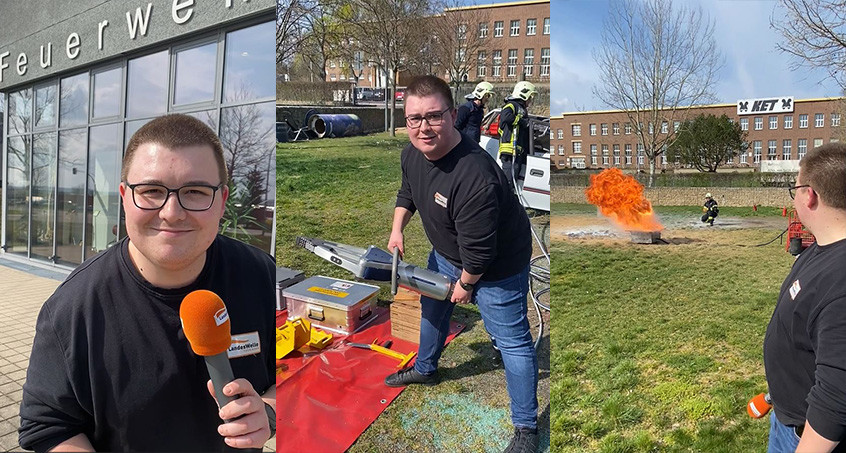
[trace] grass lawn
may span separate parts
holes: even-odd
[[[352,280],[351,274],[294,245],[295,236],[309,236],[364,247],[370,244],[385,248],[389,236],[397,190],[400,184],[400,152],[407,142],[407,136],[389,137],[387,133],[370,136],[280,144],[277,148],[277,265],[305,271],[307,275],[324,275]],[[473,306],[457,306],[452,319],[468,326],[445,350],[440,363],[443,382],[435,388],[410,387],[388,408],[351,448],[352,452],[377,451],[415,451],[419,452],[462,451],[502,451],[511,437],[509,402],[505,389],[504,369],[493,362],[494,355],[477,309]],[[431,247],[423,231],[419,217],[415,216],[405,231],[405,260],[424,267]],[[541,431],[547,449],[549,444],[549,338],[547,334],[539,352],[541,379]],[[384,286],[379,299],[384,302],[390,301],[390,291]]]
[[[780,232],[773,229],[700,229],[679,229],[665,234],[690,239],[675,245],[638,246],[625,240],[569,240],[552,243],[553,276],[552,379],[552,451],[605,452],[749,452],[766,450],[768,420],[753,420],[746,414],[745,404],[753,395],[766,390],[762,357],[762,341],[782,281],[794,260],[777,242],[760,248],[741,245],[764,243]],[[571,212],[592,213],[590,206],[564,205],[555,214]],[[663,206],[657,212],[668,214]]]

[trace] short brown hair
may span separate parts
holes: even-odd
[[[801,184],[808,184],[819,196],[826,206],[838,209],[846,210],[846,143],[835,142],[820,146],[811,150],[800,160],[800,166],[802,177]]]
[[[129,168],[136,150],[143,144],[154,143],[172,149],[183,147],[208,145],[212,148],[214,158],[218,165],[221,184],[225,186],[228,182],[228,174],[224,158],[222,145],[217,135],[201,120],[185,114],[169,114],[152,120],[141,127],[131,138],[128,143],[122,164],[121,179],[126,181]]]
[[[443,80],[435,76],[428,75],[415,78],[407,87],[405,96],[425,97],[435,95],[440,95],[446,101],[449,108],[454,108],[454,99],[449,85]]]

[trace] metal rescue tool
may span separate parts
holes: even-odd
[[[392,294],[396,294],[398,285],[436,300],[446,300],[451,296],[453,285],[448,276],[404,262],[399,259],[399,252],[395,249],[393,255],[372,245],[366,249],[349,245],[326,241],[314,238],[299,237],[295,240],[297,245],[334,264],[351,272],[358,278],[366,280],[386,282],[390,280]]]

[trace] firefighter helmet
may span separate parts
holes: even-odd
[[[494,93],[492,84],[484,81],[477,84],[473,92],[465,96],[466,99],[483,99],[485,95],[493,95]]]
[[[706,193],[705,197],[708,198],[712,198],[712,194],[709,192],[710,193]]]
[[[510,99],[520,99],[524,101],[528,101],[531,97],[537,94],[537,91],[535,87],[532,83],[525,81],[521,81],[516,84],[510,96]]]

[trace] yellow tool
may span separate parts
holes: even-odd
[[[378,353],[391,357],[400,361],[398,368],[404,368],[416,354],[416,352],[411,352],[407,354],[402,354],[392,350],[387,347],[381,346],[376,343],[376,339],[372,344],[352,343],[347,343],[349,346],[358,348],[369,349]],[[387,346],[390,346],[390,343],[386,343]]]
[[[312,327],[309,321],[301,318],[290,319],[281,327],[276,329],[276,360],[281,359],[290,353],[306,345],[319,349],[323,348],[330,344],[333,338],[331,334],[324,332]]]

